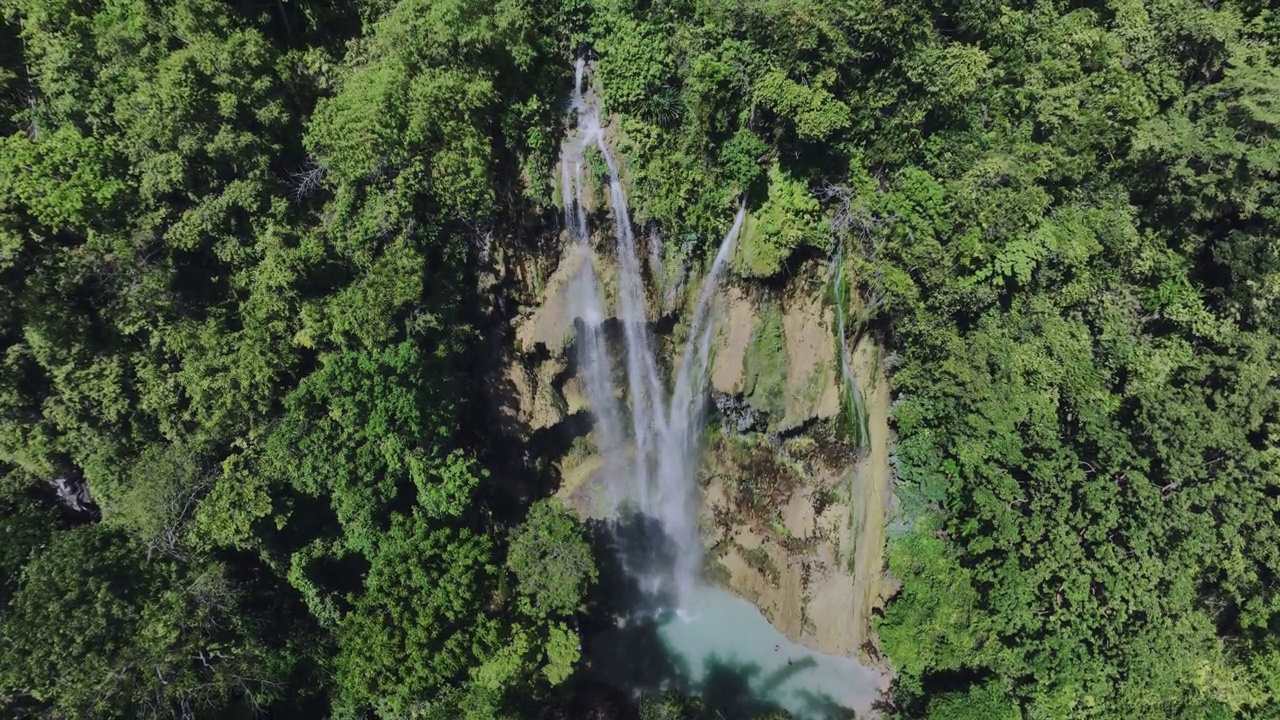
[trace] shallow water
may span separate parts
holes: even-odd
[[[724,590],[701,585],[686,596],[679,612],[664,611],[625,618],[617,630],[598,636],[589,652],[597,669],[617,685],[637,692],[673,689],[695,693],[734,720],[781,709],[801,720],[832,720],[865,716],[881,692],[881,676],[852,658],[820,653],[791,642],[771,625],[754,605]]]

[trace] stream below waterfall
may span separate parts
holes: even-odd
[[[615,685],[634,692],[675,689],[700,695],[734,720],[781,708],[804,720],[831,720],[865,715],[879,696],[880,674],[848,657],[819,653],[789,641],[750,602],[701,581],[702,554],[696,480],[706,400],[714,298],[744,221],[746,207],[741,205],[699,289],[686,340],[675,359],[658,358],[649,322],[645,278],[619,169],[603,132],[598,97],[583,85],[588,67],[579,59],[570,108],[578,123],[562,144],[559,176],[568,241],[581,247],[586,259],[573,283],[567,310],[574,321],[579,368],[594,422],[593,434],[609,483],[605,491],[617,543],[615,588],[607,586],[617,626],[587,638],[587,657],[595,671]],[[599,151],[608,170],[608,202],[615,245],[602,254],[617,262],[616,308],[607,308],[585,200],[587,151]],[[605,333],[608,320],[617,320],[621,333]],[[671,388],[662,382],[670,368]]]

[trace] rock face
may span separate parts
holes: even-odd
[[[851,371],[860,387],[867,419],[868,441],[857,451],[843,440],[839,359],[833,313],[820,274],[811,268],[809,276],[799,275],[772,297],[740,290],[726,295],[712,376],[721,434],[711,441],[703,474],[703,515],[710,576],[754,603],[790,638],[827,653],[876,655],[870,623],[872,611],[882,605],[884,528],[890,495],[889,388],[880,349],[869,335],[850,349]]]
[[[554,264],[554,270],[544,282],[537,273],[524,268],[518,275],[523,279],[525,293],[534,299],[534,303],[521,309],[512,324],[513,346],[504,348],[495,376],[489,383],[491,398],[506,432],[513,437],[522,438],[533,432],[550,429],[586,407],[577,377],[571,374],[573,359],[574,320],[568,306],[571,282],[588,258],[589,249],[566,243],[563,253]],[[617,282],[610,274],[601,278],[607,289]],[[596,262],[597,268],[608,264]]]
[[[783,417],[778,426],[779,430],[784,432],[814,419],[832,418],[839,412],[840,402],[839,373],[836,354],[834,314],[825,301],[825,284],[816,288],[810,287],[807,292],[796,292],[783,300],[783,323],[788,372],[786,380],[786,398]]]
[[[725,290],[721,302],[721,323],[714,351],[711,379],[713,389],[726,395],[739,395],[745,391],[744,364],[752,336],[758,323],[755,308],[751,300],[743,290],[737,287],[730,287]]]
[[[540,344],[548,349],[561,350],[573,340],[573,320],[568,309],[568,298],[571,282],[588,258],[588,248],[578,245],[566,244],[563,254],[557,263],[555,271],[545,282],[542,288],[533,288],[538,294],[538,303],[527,311],[518,321],[515,332],[517,348],[521,353],[532,353]]]
[[[767,435],[719,435],[711,445],[703,475],[703,524],[708,552],[708,576],[756,604],[777,628],[796,641],[817,650],[846,655],[875,655],[869,615],[879,604],[882,570],[884,497],[871,477],[875,467],[870,454],[854,456],[842,442],[816,431],[781,442]]]
[[[793,430],[813,420],[831,418],[840,411],[839,373],[835,348],[834,316],[826,301],[824,287],[814,275],[792,283],[777,299],[735,287],[727,289],[720,302],[721,324],[715,347],[711,381],[714,390],[729,395],[743,395],[754,409],[770,415],[770,429],[779,432]]]
[[[889,420],[892,403],[891,390],[885,368],[882,348],[869,338],[865,338],[851,350],[852,374],[861,381],[867,421],[867,438],[865,454],[855,468],[851,512],[854,561],[853,578],[854,582],[853,605],[854,617],[859,618],[858,639],[860,649],[866,641],[875,642],[870,627],[870,615],[883,605],[896,591],[886,577],[884,558],[886,519],[892,511],[892,485],[891,450],[894,439]]]
[[[509,389],[515,402],[504,407],[502,411],[508,424],[521,424],[531,432],[552,427],[565,419],[568,409],[564,400],[555,387],[556,378],[566,369],[564,361],[559,358],[549,358],[539,361],[532,361],[532,368],[517,359],[512,360],[504,367],[502,380]]]
[[[724,436],[719,437],[709,450],[708,465],[703,475],[708,575],[758,606],[776,628],[795,640],[820,651],[848,655],[857,650],[859,637],[851,600],[852,583],[842,549],[849,508],[840,498],[846,464],[853,460],[838,452],[825,459],[816,442],[801,437],[783,445],[764,436]]]

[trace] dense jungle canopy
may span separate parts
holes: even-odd
[[[744,197],[761,225],[733,265],[738,276],[769,281],[801,261],[845,248],[860,286],[860,327],[891,350],[897,502],[887,566],[903,587],[875,622],[883,650],[898,674],[886,718],[1280,718],[1280,14],[1260,0],[364,0],[0,0],[0,715],[31,718],[268,717],[494,718],[715,717],[691,698],[649,698],[637,708],[584,680],[579,635],[599,574],[588,527],[528,482],[493,428],[480,379],[494,303],[475,278],[493,247],[532,249],[558,221],[551,180],[576,53],[593,55],[640,218],[699,255],[712,248]],[[92,505],[66,498],[85,486]]]

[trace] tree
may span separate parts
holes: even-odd
[[[478,480],[471,461],[458,449],[449,450],[453,409],[451,391],[428,377],[428,361],[412,342],[404,342],[374,355],[353,351],[327,356],[322,367],[304,380],[285,400],[286,416],[267,441],[261,462],[268,475],[289,481],[298,491],[328,500],[342,527],[344,545],[372,556],[389,512],[402,493],[416,493],[416,502],[431,518],[448,519],[462,514]]]
[[[445,659],[403,668],[407,687],[459,692],[473,717],[509,703],[515,689],[564,682],[579,656],[576,632],[498,601],[485,510],[473,498],[484,475],[475,462],[477,429],[463,426],[461,407],[471,394],[460,359],[476,337],[464,321],[474,229],[524,209],[498,204],[518,184],[521,165],[548,165],[560,112],[553,93],[566,63],[557,54],[553,16],[538,2],[219,3],[206,0],[103,3],[0,0],[0,465],[7,578],[1,599],[14,595],[4,632],[18,643],[3,664],[1,694],[15,711],[61,715],[236,714],[277,701],[277,713],[310,716],[339,675],[343,707],[376,708],[373,694],[396,683],[387,659],[376,651],[412,646]],[[102,524],[66,531],[36,527],[46,514],[34,500],[42,484],[56,478],[82,479],[103,508]],[[465,603],[481,636],[418,636],[432,623],[462,623],[448,602],[413,604],[418,551],[432,568],[476,587]],[[379,598],[406,606],[399,625],[379,634]],[[66,614],[74,634],[57,636],[57,617]],[[477,678],[511,680],[512,691]],[[86,579],[72,586],[77,563]],[[77,653],[85,663],[63,671]]]
[[[930,702],[926,717],[930,720],[1021,720],[1023,715],[1019,707],[997,681],[990,681],[984,684],[972,686],[967,692],[941,694]]]
[[[583,602],[590,588],[599,577],[592,551],[580,522],[557,498],[535,502],[524,522],[511,531],[506,565],[516,574],[518,589],[533,612],[540,615],[563,616],[573,615]]]
[[[97,525],[57,532],[23,569],[21,583],[0,628],[7,650],[0,658],[0,681],[8,701],[22,707],[78,717],[107,716],[164,717],[193,713],[208,706],[245,711],[272,703],[290,670],[289,656],[272,650],[254,631],[255,622],[245,608],[243,595],[218,564],[187,566],[166,560],[140,563],[135,559],[139,550],[124,537]]]
[[[468,669],[479,664],[500,646],[500,625],[486,614],[485,607],[494,579],[490,542],[469,532],[436,529],[419,513],[407,516],[397,516],[372,557],[363,593],[337,630],[339,651],[335,670],[340,692],[335,702],[339,712],[352,716],[372,709],[382,717],[406,717],[424,708],[431,696],[466,678]]]

